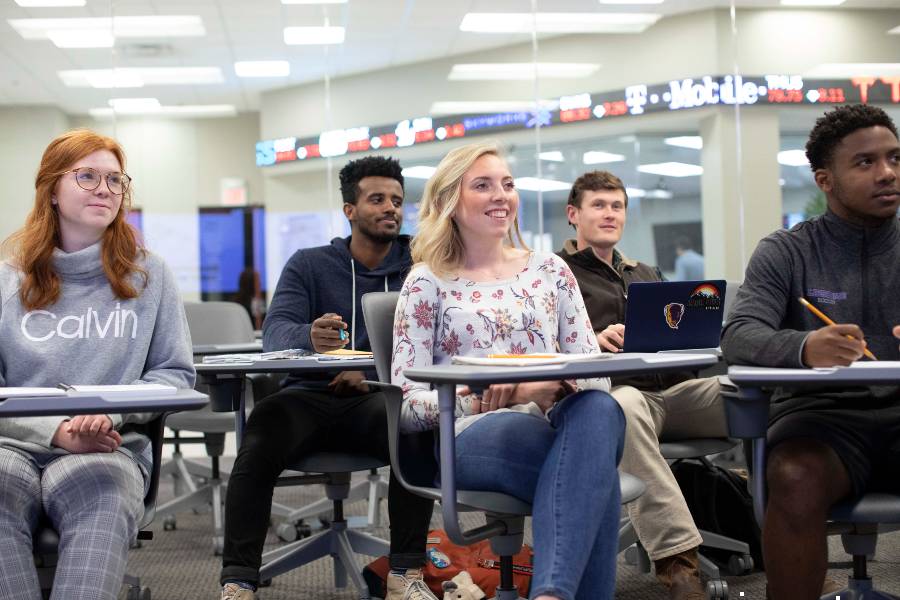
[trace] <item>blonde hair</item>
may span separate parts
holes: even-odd
[[[420,205],[418,231],[411,244],[411,253],[414,263],[424,263],[437,275],[453,275],[463,263],[465,249],[457,226],[452,217],[459,203],[464,175],[478,159],[485,155],[493,155],[505,161],[500,145],[494,141],[467,145],[452,150],[442,159],[433,175],[427,181]],[[512,225],[507,233],[507,241],[513,247],[518,246],[528,251],[520,232],[517,212]]]

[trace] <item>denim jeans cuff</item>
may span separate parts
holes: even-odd
[[[392,553],[389,557],[389,561],[391,569],[421,569],[425,564],[426,557],[424,553]]]
[[[246,582],[258,587],[259,582],[259,571],[250,567],[232,565],[222,568],[220,576],[220,585],[224,585],[225,581],[232,580],[237,580]]]

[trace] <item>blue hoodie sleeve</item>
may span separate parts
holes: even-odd
[[[263,325],[263,345],[265,351],[272,351],[296,348],[313,350],[310,338],[311,322],[320,315],[312,315],[312,291],[310,287],[311,282],[307,276],[309,272],[309,266],[303,251],[298,251],[289,260],[280,277]]]

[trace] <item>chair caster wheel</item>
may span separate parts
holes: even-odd
[[[285,522],[277,526],[276,531],[277,536],[283,541],[287,542],[291,542],[311,536],[312,532],[310,526],[301,520],[296,523]]]
[[[754,563],[752,556],[748,554],[743,555],[733,555],[729,557],[728,566],[728,570],[731,575],[742,575],[750,573],[753,569]]]
[[[135,539],[129,544],[129,549],[139,549],[143,547],[142,541],[139,539]]]
[[[707,596],[708,600],[727,600],[729,599],[727,582],[723,580],[711,580],[707,582]]]
[[[272,579],[267,579],[259,582],[258,587],[259,588],[270,587],[272,584]]]
[[[149,587],[129,587],[127,594],[127,600],[151,600],[151,591]]]
[[[175,516],[170,515],[163,518],[163,527],[165,531],[169,531],[177,529],[177,521]]]

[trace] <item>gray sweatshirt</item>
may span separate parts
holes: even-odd
[[[761,240],[746,269],[745,281],[738,292],[730,318],[723,331],[721,347],[728,364],[800,368],[803,345],[810,331],[824,327],[823,323],[798,301],[803,296],[837,323],[858,324],[863,331],[869,348],[880,360],[900,360],[899,341],[892,336],[892,327],[900,323],[900,223],[894,219],[877,228],[866,229],[852,225],[830,212],[799,224],[789,231],[780,230]],[[807,402],[804,406],[836,406],[851,402],[858,406],[900,402],[897,387],[869,387],[836,393],[804,389],[803,396],[818,398],[814,404]],[[787,402],[772,412],[779,415],[800,407],[801,403]],[[777,403],[793,395],[780,390],[772,399]]]
[[[122,300],[115,297],[103,270],[99,243],[80,251],[68,254],[56,248],[53,259],[54,268],[61,278],[62,293],[58,302],[42,309],[26,311],[21,303],[19,292],[22,273],[6,262],[0,266],[0,386],[35,386],[52,387],[58,384],[125,384],[147,382],[190,388],[195,380],[190,339],[183,307],[172,273],[160,258],[148,252],[140,262],[148,275],[146,289],[140,274],[133,275],[133,282],[141,293],[136,299]],[[51,447],[52,437],[65,416],[0,419],[0,446],[14,447],[35,456],[65,453],[61,448]],[[152,419],[152,414],[109,415],[124,438],[121,450],[129,455],[146,455],[147,439],[128,430],[128,423],[141,423]]]

